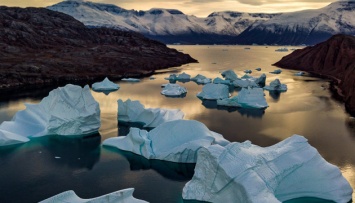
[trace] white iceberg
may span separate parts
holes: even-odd
[[[281,69],[277,69],[271,72],[269,73],[275,74],[279,74],[283,71]]]
[[[229,80],[225,80],[221,78],[217,77],[213,80],[214,85],[215,84],[220,84],[231,85],[231,82]]]
[[[212,82],[212,79],[206,77],[202,75],[199,74],[195,76],[196,77],[191,78],[191,80],[199,84],[207,84]]]
[[[102,82],[97,82],[92,85],[92,89],[95,91],[111,91],[118,90],[120,88],[119,85],[116,84],[111,81],[106,77]]]
[[[46,135],[61,135],[65,136],[82,135],[90,134],[98,131],[100,124],[100,110],[98,102],[95,101],[91,94],[89,86],[87,85],[83,88],[79,86],[69,84],[64,87],[60,87],[51,91],[47,97],[43,98],[39,104],[25,104],[26,109],[16,113],[12,120],[3,122],[0,126],[0,140],[3,140],[0,145],[15,143],[23,141],[29,141],[25,138],[21,140],[19,136],[28,137],[38,137]],[[14,138],[14,141],[8,140]]]
[[[202,88],[202,92],[197,93],[197,97],[202,98],[200,99],[215,100],[229,98],[230,95],[228,86],[223,84],[215,84],[211,83],[206,85]]]
[[[165,85],[165,86],[161,92],[162,95],[163,93],[163,95],[172,97],[179,96],[183,95],[187,93],[187,89],[185,87],[181,86],[178,84],[169,84]]]
[[[177,80],[177,75],[176,74],[173,74],[169,75],[170,76],[164,79],[168,80]]]
[[[282,92],[287,91],[287,85],[283,84],[280,84],[282,83],[278,80],[280,79],[275,79],[275,80],[271,82],[269,86],[265,86],[264,89],[270,91],[278,91]]]
[[[269,107],[264,96],[264,93],[262,88],[243,88],[238,94],[236,97],[237,97],[238,102],[242,108],[255,108],[260,109]]]
[[[129,82],[140,82],[140,79],[134,78],[123,78],[120,80],[124,81]]]
[[[245,72],[244,73],[250,74],[251,72],[252,74],[252,70],[248,69],[243,71]]]
[[[131,122],[140,123],[144,124],[144,127],[156,127],[161,124],[170,121],[183,119],[184,114],[181,110],[177,109],[172,109],[150,108],[146,108],[138,101],[132,101],[129,99],[124,102],[120,99],[116,102],[118,102],[118,121],[125,122]]]
[[[155,159],[181,163],[196,163],[197,151],[202,147],[207,147],[211,145],[216,144],[224,146],[230,142],[223,138],[223,136],[217,133],[210,131],[204,124],[194,120],[177,120],[164,123],[148,132],[145,130],[141,130],[137,128],[130,128],[130,132],[127,136],[123,136],[111,138],[104,140],[103,145],[108,146],[115,147],[121,150],[129,151],[142,156],[148,159]]]
[[[0,146],[6,146],[11,145],[24,143],[30,141],[28,138],[17,134],[15,134],[11,132],[1,129],[1,125],[0,127]]]
[[[187,183],[183,189],[183,199],[204,201],[216,203],[226,202],[239,202],[258,203],[262,202],[273,203],[279,203],[296,198],[307,197],[314,197],[341,203],[345,203],[350,201],[352,197],[352,189],[348,182],[342,175],[339,169],[322,158],[318,151],[310,145],[304,137],[295,135],[272,146],[263,148],[253,144],[249,141],[242,143],[231,143],[224,147],[217,145],[213,145],[207,148],[201,148],[198,152],[194,176],[191,181]]]
[[[230,80],[232,82],[238,78],[236,73],[232,70],[227,70],[221,73],[221,74],[223,77],[224,78],[227,80]]]
[[[304,76],[305,74],[305,72],[301,71],[294,74],[296,76]]]
[[[180,74],[175,78],[178,80],[190,80],[191,76],[190,75],[185,73],[186,72],[184,72]]]
[[[98,197],[90,199],[83,199],[77,196],[75,192],[71,190],[70,191],[66,191],[64,192],[49,198],[42,201],[39,203],[148,203],[148,202],[134,198],[133,196],[134,188],[130,188],[122,190],[121,190],[108,194]]]

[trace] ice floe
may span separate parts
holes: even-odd
[[[274,81],[270,82],[270,85],[269,86],[265,86],[264,89],[270,91],[278,91],[282,92],[287,91],[287,85],[283,84],[282,85],[280,81],[279,80],[279,79],[275,79]]]
[[[187,89],[185,87],[181,86],[178,84],[169,84],[171,83],[164,85],[162,92],[161,90],[161,94],[162,94],[169,97],[176,97],[186,95],[187,91]]]
[[[198,152],[194,176],[191,181],[187,183],[183,189],[183,199],[190,200],[195,200],[220,203],[221,202],[244,202],[257,203],[261,202],[278,203],[297,198],[306,197],[312,197],[344,203],[349,202],[352,197],[352,189],[348,182],[342,175],[339,169],[322,158],[318,151],[308,143],[306,138],[298,135],[295,135],[272,146],[263,148],[253,144],[249,141],[241,143],[231,143],[226,146],[213,145],[207,148],[201,148]]]
[[[224,78],[227,80],[230,80],[232,82],[236,80],[237,80],[238,77],[236,73],[232,70],[225,70],[227,71],[223,71],[221,74],[223,77]]]
[[[41,203],[70,203],[68,202],[75,203],[148,203],[148,202],[134,198],[133,196],[134,188],[127,188],[129,189],[125,189],[117,191],[98,197],[90,199],[83,199],[77,196],[75,192],[71,190],[67,191],[64,192],[49,198],[40,202]]]
[[[129,82],[140,82],[140,79],[134,78],[123,78],[120,80],[124,81]]]
[[[95,91],[111,91],[118,90],[120,88],[119,85],[116,84],[111,81],[106,77],[103,81],[94,83],[92,86],[92,89]]]
[[[223,84],[217,84],[209,83],[211,84],[206,84],[202,89],[202,91],[197,94],[197,98],[198,97],[202,99],[215,100],[228,98],[230,95],[228,86]]]
[[[120,99],[116,102],[118,102],[118,122],[125,122],[140,123],[144,125],[144,127],[156,127],[161,124],[169,121],[183,119],[184,114],[181,110],[177,109],[173,109],[151,108],[146,108],[138,101],[133,101],[129,99],[124,102],[124,101]]]
[[[16,113],[12,120],[3,122],[0,126],[0,146],[5,145],[14,144],[20,142],[28,141],[27,137],[37,137],[47,135],[58,135],[69,136],[90,134],[98,131],[100,124],[100,110],[99,105],[92,96],[88,84],[83,88],[79,86],[69,84],[64,87],[60,87],[51,91],[47,97],[43,98],[41,102],[37,104],[25,104],[26,109]],[[24,137],[22,140],[20,136]]]
[[[271,72],[269,73],[275,74],[279,74],[283,71],[281,69],[277,69]]]
[[[122,150],[132,152],[136,154],[141,155],[148,159],[155,159],[183,163],[196,163],[197,150],[201,148],[216,144],[223,146],[227,145],[230,141],[225,140],[222,135],[211,131],[202,123],[194,120],[177,120],[164,123],[148,132],[145,130],[141,130],[137,128],[131,128],[129,134],[126,136],[115,137],[104,140],[103,145],[108,146],[115,147]]]

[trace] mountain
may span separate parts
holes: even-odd
[[[255,43],[260,44],[279,44],[294,45],[307,44],[312,45],[327,40],[333,35],[341,33],[344,34],[355,35],[355,1],[337,1],[321,9],[307,10],[289,13],[284,13],[267,21],[255,24],[249,27],[242,33],[238,37],[237,42],[247,44]]]
[[[13,87],[23,87],[31,85],[62,83],[79,81],[86,82],[101,80],[107,76],[111,79],[118,79],[127,76],[139,76],[143,74],[152,73],[154,70],[176,66],[196,61],[188,55],[169,48],[165,44],[146,38],[140,34],[106,28],[89,28],[69,15],[42,8],[12,8],[2,6],[0,12],[0,89],[7,89]]]
[[[320,75],[326,76],[332,79],[337,86],[336,90],[344,99],[346,108],[350,114],[355,115],[355,37],[347,35],[335,35],[328,40],[319,44],[295,51],[284,57],[278,62],[273,65],[284,68],[301,70],[311,72]]]
[[[89,2],[77,0],[67,0],[46,8],[65,13],[72,16],[89,27],[109,27],[124,30],[128,30],[141,33],[151,38],[160,40],[165,43],[199,43],[203,44],[220,43],[228,43],[246,29],[256,23],[268,20],[280,14],[261,14],[255,13],[253,14],[228,11],[224,12],[216,12],[211,14],[205,18],[200,18],[190,15],[186,15],[180,11],[172,9],[161,9],[155,8],[145,11],[127,10],[114,5]]]

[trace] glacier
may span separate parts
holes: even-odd
[[[111,81],[106,77],[103,81],[94,83],[92,86],[92,89],[95,91],[111,91],[118,90],[120,88],[119,85],[116,84]]]
[[[75,192],[71,190],[67,191],[64,192],[44,200],[38,203],[70,203],[68,202],[75,203],[148,203],[148,202],[134,198],[133,196],[134,188],[127,188],[129,189],[125,189],[117,191],[98,197],[90,199],[83,199],[77,196]]]
[[[161,94],[162,94],[169,97],[175,97],[182,96],[186,95],[187,91],[187,89],[185,87],[181,86],[178,84],[169,84],[171,83],[164,85],[162,92],[161,90]]]
[[[214,100],[229,98],[230,95],[228,86],[223,84],[218,84],[208,83],[210,84],[206,84],[202,89],[202,91],[197,94],[197,97],[201,99]]]
[[[16,113],[12,120],[3,122],[0,126],[0,133],[1,139],[0,146],[5,145],[28,141],[27,137],[38,137],[46,135],[57,135],[70,136],[91,134],[97,132],[100,127],[100,110],[99,105],[92,96],[88,84],[83,88],[79,86],[68,84],[69,85],[52,90],[47,97],[43,98],[39,104],[25,104],[26,109]]]
[[[134,101],[127,99],[124,103],[124,101],[120,99],[117,101],[118,105],[118,113],[117,117],[119,122],[123,122],[128,123],[128,122],[139,123],[143,124],[143,127],[150,127],[148,128],[156,127],[161,124],[170,121],[183,119],[184,114],[181,110],[177,109],[172,109],[150,108],[145,108],[138,100]]]
[[[168,122],[162,124],[150,131],[142,130],[135,128],[130,128],[130,133],[126,136],[121,136],[107,139],[103,141],[103,145],[117,148],[125,151],[129,151],[142,156],[148,159],[155,159],[181,163],[195,163],[196,161],[197,151],[202,147],[206,147],[217,144],[223,146],[227,145],[230,141],[225,140],[222,135],[211,131],[202,123],[194,120],[176,120]]]
[[[253,144],[249,141],[241,143],[234,142],[225,146],[215,145],[201,148],[197,153],[197,161],[193,178],[187,183],[183,189],[183,199],[190,200],[195,200],[220,203],[221,202],[238,202],[257,203],[261,202],[278,203],[297,198],[306,197],[314,197],[341,203],[345,203],[350,201],[352,197],[352,188],[343,176],[338,168],[324,160],[317,150],[308,143],[307,139],[299,135],[294,135],[272,146],[263,148]]]
[[[283,84],[280,84],[282,83],[278,80],[280,79],[275,79],[274,81],[270,82],[270,85],[269,86],[265,86],[264,89],[270,91],[277,91],[282,92],[287,91],[287,85]]]

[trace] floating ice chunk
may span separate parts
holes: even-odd
[[[244,75],[240,78],[243,79],[248,79],[253,78],[253,77],[247,74]]]
[[[153,108],[149,108],[145,109],[145,107],[138,101],[132,101],[129,99],[124,102],[120,99],[116,102],[118,102],[118,121],[125,122],[133,122],[140,123],[144,124],[144,127],[156,127],[161,124],[168,121],[183,119],[184,114],[181,110],[177,109],[167,109]]]
[[[275,74],[279,74],[283,71],[281,69],[277,69],[271,72],[269,73]]]
[[[179,96],[183,95],[187,93],[187,89],[185,87],[181,86],[178,84],[167,84],[160,93],[166,96],[174,97],[175,96]]]
[[[202,92],[197,93],[197,97],[198,97],[202,99],[215,100],[228,98],[230,95],[228,86],[223,84],[215,84],[211,83],[206,85],[202,88]]]
[[[222,78],[216,77],[213,81],[214,84],[220,84],[231,85],[231,82],[228,80],[223,80]]]
[[[212,82],[212,81],[211,79],[199,74],[194,77],[190,79],[198,84],[207,84]]]
[[[183,73],[178,75],[176,79],[179,80],[190,80],[191,76],[190,75],[185,73],[184,71]]]
[[[303,71],[299,72],[298,72],[293,75],[297,76],[301,76],[305,75],[305,72],[301,72]]]
[[[289,51],[285,46],[284,48],[280,48],[275,50],[277,52],[288,52]]]
[[[214,144],[225,146],[230,142],[225,140],[222,135],[211,131],[203,124],[197,121],[191,120],[177,120],[164,123],[148,132],[137,128],[131,128],[129,134],[125,136],[106,139],[103,143],[104,146],[108,146],[115,147],[119,149],[132,152],[136,154],[141,155],[148,159],[156,159],[174,162],[185,163],[195,163],[196,161],[197,150],[203,147],[207,147]]]
[[[74,191],[70,190],[71,191],[66,191],[42,201],[39,203],[69,203],[67,202],[76,203],[148,203],[148,202],[134,198],[133,196],[134,188],[130,188],[118,191],[98,197],[90,199],[83,199],[77,196]]]
[[[262,88],[244,88],[238,93],[237,98],[237,100],[241,107],[246,108],[257,108],[259,109],[268,107],[268,105],[264,96],[264,93]]]
[[[261,71],[261,68],[257,68],[254,70]]]
[[[111,81],[106,77],[102,82],[97,82],[92,85],[92,89],[95,91],[111,91],[118,90],[120,88],[119,85],[116,84]]]
[[[123,78],[120,80],[124,81],[129,82],[140,82],[140,79],[134,78]]]
[[[83,88],[79,86],[69,84],[64,87],[60,87],[51,91],[47,97],[43,98],[39,104],[25,104],[26,108],[27,109],[17,112],[11,121],[5,121],[0,126],[0,134],[7,144],[11,143],[10,138],[15,138],[14,142],[23,141],[28,139],[19,139],[19,136],[28,137],[37,137],[47,135],[62,135],[67,136],[91,134],[92,133],[97,132],[100,126],[100,110],[99,105],[92,96],[88,84]]]
[[[224,78],[227,80],[230,80],[232,82],[236,80],[238,79],[236,78],[238,78],[236,73],[232,70],[227,70],[221,73],[221,74],[223,77]]]
[[[244,70],[244,74],[245,73],[249,74],[252,73],[252,70],[251,70],[247,69],[249,70]]]
[[[241,107],[241,106],[238,102],[238,98],[239,97],[235,96],[231,98],[226,98],[221,100],[217,100],[217,105],[220,106],[235,107]]]
[[[157,79],[155,78],[157,77],[152,76],[148,79],[153,80]]]
[[[238,78],[237,80],[233,81],[233,85],[238,88],[239,87],[243,88],[252,87],[258,87],[258,85],[256,84],[254,79],[240,79]]]
[[[342,175],[339,169],[322,158],[315,148],[310,145],[304,137],[297,135],[293,136],[278,143],[272,146],[263,148],[253,144],[249,141],[242,143],[231,143],[224,147],[217,145],[213,145],[207,148],[201,148],[198,152],[194,176],[191,181],[187,183],[183,189],[183,199],[196,200],[219,203],[222,202],[244,202],[257,203],[261,202],[278,203],[297,198],[306,197],[313,197],[345,203],[351,200],[352,196],[352,189],[348,182]]]
[[[23,136],[6,131],[1,129],[1,125],[0,128],[0,146],[4,146],[17,144],[24,143],[30,141],[28,138]]]
[[[255,83],[260,87],[264,87],[266,82],[266,74],[262,74],[260,77],[255,79]]]
[[[283,84],[280,84],[282,83],[278,80],[280,79],[275,79],[275,80],[271,82],[269,86],[265,86],[264,89],[270,91],[281,91],[279,92],[287,91],[287,85]]]
[[[168,80],[177,80],[177,75],[176,74],[173,74],[169,75],[170,76],[164,79]]]

